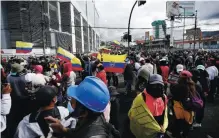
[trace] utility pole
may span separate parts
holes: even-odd
[[[134,8],[138,1],[138,6],[144,5],[146,2],[146,0],[138,0],[140,1],[136,0],[131,10],[129,18],[128,27],[128,35],[127,33],[128,37],[127,39],[128,41],[128,56],[129,54],[130,46],[129,41],[129,37],[130,39],[132,38],[128,36],[130,35],[130,25],[132,13]]]
[[[196,33],[197,27],[197,10],[194,12],[196,12],[195,15],[195,26],[194,39],[194,47],[193,47],[195,51],[196,38],[197,31]]]
[[[43,49],[44,57],[46,55],[45,51],[45,47],[44,34],[44,22],[45,24],[44,19],[44,1],[41,1],[41,20],[42,34],[42,39],[43,45]]]
[[[130,24],[132,13],[134,8],[137,3],[137,2],[136,0],[131,10],[129,18],[128,27],[128,39],[127,37],[128,43],[128,54],[129,56],[130,46],[129,40],[130,30]]]
[[[170,38],[170,47],[173,47],[174,45],[173,31],[174,27],[174,18],[176,17],[172,16],[171,17],[170,22],[171,20],[171,25]]]
[[[185,8],[181,6],[178,8],[182,8],[184,11],[184,18],[183,31],[183,50],[184,48],[184,38],[185,26]]]

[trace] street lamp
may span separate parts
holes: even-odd
[[[144,5],[146,2],[146,0],[138,0],[140,1],[136,0],[131,10],[129,18],[128,27],[128,35],[127,33],[128,37],[127,39],[128,41],[128,56],[129,54],[130,47],[129,43],[131,38],[130,35],[130,24],[132,13],[134,8],[138,1],[138,6]]]
[[[185,8],[181,6],[178,7],[181,8],[184,10],[184,19],[183,32],[183,50],[184,48],[184,38],[185,26]]]

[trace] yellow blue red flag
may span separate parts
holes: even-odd
[[[76,57],[71,60],[72,65],[72,69],[75,71],[82,71],[81,61]]]
[[[60,47],[57,49],[57,57],[67,62],[71,62],[73,71],[82,71],[81,61],[71,53],[64,49]]]
[[[24,42],[20,41],[16,41],[16,53],[30,53],[32,51],[33,43]]]
[[[99,53],[97,57],[102,63],[104,67],[104,70],[107,72],[122,73],[123,73],[126,65],[125,61],[127,57],[126,53],[125,55],[112,55],[103,53],[101,54]]]
[[[67,62],[71,61],[75,56],[71,53],[64,49],[60,47],[58,47],[57,52],[57,57]]]

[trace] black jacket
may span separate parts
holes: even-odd
[[[69,129],[68,132],[64,135],[68,138],[112,138],[111,135],[118,135],[118,137],[112,137],[114,138],[118,138],[120,137],[118,131],[114,130],[114,128],[113,128],[107,123],[106,122],[103,116],[103,115],[92,118],[90,118],[87,120],[79,121],[75,129]]]
[[[111,97],[110,101],[111,105],[110,118],[110,123],[115,126],[115,127],[118,131],[119,127],[119,118],[120,106],[119,99],[115,97]]]
[[[124,71],[124,80],[133,80],[133,71],[134,69],[133,65],[129,64],[127,64]]]

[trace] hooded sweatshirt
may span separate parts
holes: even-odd
[[[63,66],[63,74],[64,72],[63,77],[67,77],[67,84],[68,86],[73,85],[75,85],[76,78],[76,74],[75,74],[73,70],[72,72],[72,64],[70,63],[65,63]]]

